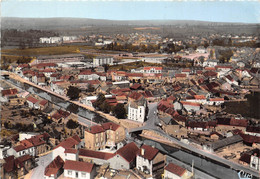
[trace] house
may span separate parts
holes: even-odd
[[[28,96],[26,100],[27,104],[28,104],[29,108],[40,109],[39,102],[39,100],[31,96]]]
[[[66,160],[64,166],[64,177],[74,178],[85,179],[94,179],[94,177],[96,173],[94,165],[95,164],[83,162],[78,161],[74,161]]]
[[[249,151],[242,154],[239,160],[239,163],[241,163],[250,167],[258,171],[260,171],[260,150],[257,148],[254,149]]]
[[[76,135],[75,136],[68,138],[64,140],[54,148],[52,153],[52,157],[53,161],[57,156],[59,156],[64,160],[66,159],[65,152],[65,150],[70,148],[74,149],[78,149],[82,147],[82,143],[80,138]]]
[[[45,110],[43,109],[47,108],[48,104],[48,100],[43,99],[43,101],[42,99],[39,103],[40,110]]]
[[[201,110],[200,109],[201,104],[199,103],[185,101],[181,101],[181,103],[185,109],[189,112]]]
[[[5,163],[3,165],[3,174],[1,175],[5,176],[2,178],[20,178],[27,174],[33,167],[32,156],[28,155],[24,155],[24,156],[16,158],[14,156],[10,156],[4,159],[5,161]]]
[[[117,144],[121,142],[125,139],[125,129],[119,125],[111,122],[106,122],[108,123],[104,123],[101,125],[97,125],[89,127],[91,128],[86,129],[84,133],[85,141],[85,146],[87,149],[94,150],[105,149],[103,148],[107,147],[111,148],[116,147]]]
[[[65,81],[52,81],[50,86],[51,88],[50,87],[51,91],[52,91],[58,94],[63,96],[67,94],[66,93],[67,88],[70,84],[69,82]]]
[[[162,67],[143,67],[143,70],[140,71],[143,73],[149,73],[149,74],[153,73],[157,74],[162,73]]]
[[[50,136],[49,135],[48,133],[38,134],[40,135],[30,136],[29,134],[29,137],[27,139],[21,140],[17,146],[13,148],[15,152],[15,154],[14,152],[15,157],[20,157],[25,155],[38,156],[38,155],[46,152],[47,150],[46,146]]]
[[[108,147],[112,147],[117,146],[115,145],[121,142],[125,139],[125,129],[119,125],[111,122],[106,122],[108,123],[103,123],[102,126],[105,131],[106,135],[106,146]]]
[[[114,61],[113,57],[98,56],[98,57],[93,58],[93,67],[96,67],[104,65],[113,65],[113,59]]]
[[[106,140],[105,131],[102,126],[98,125],[94,125],[96,126],[92,126],[86,129],[84,132],[85,147],[86,149],[95,150],[103,149],[105,148],[105,144]]]
[[[164,172],[163,177],[165,179],[188,179],[192,178],[193,174],[186,169],[178,165],[171,163],[170,163],[164,168]]]
[[[18,90],[14,88],[15,89],[11,89],[1,90],[1,95],[4,97],[15,97],[17,95],[18,91]]]
[[[108,160],[113,157],[114,157],[115,154],[114,153],[110,153],[106,152],[96,151],[85,149],[79,149],[79,154],[78,152],[80,162],[81,161],[95,163],[97,165],[102,165],[108,163],[110,162]]]
[[[131,100],[128,106],[128,119],[135,121],[137,121],[143,123],[145,121],[146,115],[146,111],[147,103],[145,99],[143,97],[142,99],[136,102],[132,102]]]
[[[64,162],[60,156],[58,156],[45,168],[44,175],[44,179],[57,179],[63,172],[63,168]]]
[[[163,154],[159,152],[159,150],[155,148],[148,145],[142,145],[137,154],[136,163],[136,168],[141,171],[151,175],[153,176],[155,173],[164,168],[164,156]]]
[[[45,75],[42,73],[35,73],[34,77],[33,75],[32,78],[32,82],[38,85],[45,85],[46,79]]]
[[[139,150],[139,149],[135,143],[133,142],[127,144],[118,150],[117,151],[113,157],[108,160],[110,164],[110,168],[119,170],[120,169],[124,169],[128,170],[134,167],[136,163],[136,156]]]

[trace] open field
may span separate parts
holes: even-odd
[[[32,57],[40,55],[56,55],[74,53],[79,53],[81,49],[82,50],[93,49],[97,49],[96,47],[88,46],[72,45],[70,46],[66,46],[48,47],[35,48],[17,49],[5,49],[1,51],[2,53],[3,54],[8,55],[27,56],[32,56]]]
[[[126,70],[135,69],[140,67],[155,66],[163,66],[161,65],[151,63],[143,62],[139,61],[141,62],[136,62],[124,64],[116,65],[109,67],[110,70]]]

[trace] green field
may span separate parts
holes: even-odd
[[[26,56],[30,56],[32,57],[42,55],[56,55],[73,53],[77,53],[81,52],[78,50],[96,49],[98,48],[91,46],[85,46],[73,45],[71,46],[66,46],[48,47],[35,48],[17,49],[6,49],[1,51],[3,55],[4,54],[9,55]]]

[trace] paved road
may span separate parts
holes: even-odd
[[[39,161],[37,162],[38,166],[32,170],[32,172],[31,179],[43,179],[44,177],[44,172],[47,165],[49,165],[49,164],[52,160],[52,152],[44,156],[40,157],[39,156]]]

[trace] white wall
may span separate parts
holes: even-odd
[[[53,160],[59,155],[64,161],[65,159],[65,152],[64,154],[65,149],[64,148],[60,146],[60,147],[57,148],[53,150],[52,155],[52,160]]]
[[[73,178],[86,179],[90,179],[94,178],[93,174],[92,174],[85,172],[77,171],[73,170],[69,170],[65,169],[64,172],[64,176],[67,177]],[[78,173],[78,175],[76,178],[76,173]],[[85,177],[82,175],[85,174]]]

